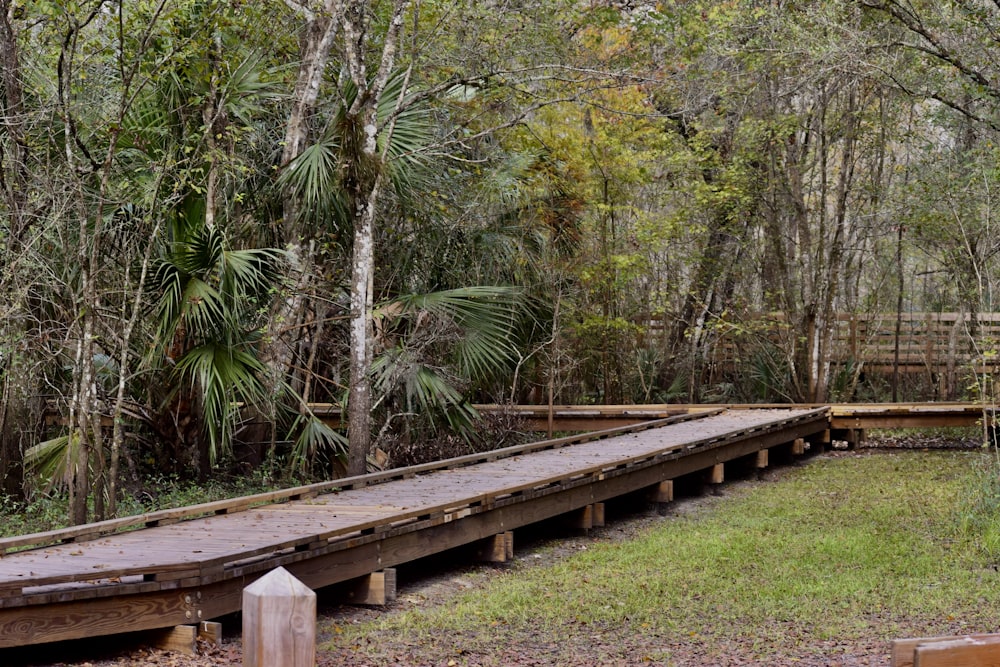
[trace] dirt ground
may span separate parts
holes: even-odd
[[[755,655],[752,637],[723,644],[694,637],[682,641],[619,628],[585,626],[567,629],[561,637],[538,633],[505,631],[488,649],[475,649],[485,643],[470,637],[470,650],[457,653],[447,647],[455,642],[438,642],[433,645],[412,645],[379,637],[377,646],[340,646],[317,654],[317,667],[373,667],[377,665],[508,666],[662,665],[675,667],[767,665],[771,667],[864,667],[889,665],[889,646],[883,641],[804,643],[801,649],[792,648],[780,663],[771,658],[763,662]],[[471,575],[490,577],[508,567],[539,567],[559,560],[597,540],[627,541],[654,522],[665,520],[652,508],[641,508],[583,536],[562,535],[556,538],[518,534],[516,565],[470,566],[467,560],[443,558],[399,569],[398,599],[385,608],[367,608],[338,605],[320,593],[319,602],[320,629],[359,623],[382,615],[446,604],[457,594],[472,587]],[[222,619],[225,636],[220,645],[199,644],[199,655],[189,656],[143,647],[141,638],[119,638],[70,643],[53,647],[38,647],[16,654],[0,654],[2,667],[211,667],[243,664],[238,616]],[[908,448],[966,448],[976,444],[940,438],[896,437],[869,441],[868,445]],[[711,495],[684,499],[672,505],[671,513],[690,512],[716,500]],[[762,481],[777,479],[783,470],[769,469]],[[761,483],[751,479],[727,485]],[[836,451],[827,455],[840,456],[857,454]],[[331,637],[320,637],[321,644]]]

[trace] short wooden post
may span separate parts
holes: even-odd
[[[185,655],[193,655],[197,654],[196,645],[198,634],[198,626],[190,625],[179,625],[171,628],[153,631],[150,644],[160,650],[176,652]]]
[[[314,667],[316,650],[316,594],[283,568],[279,567],[244,589],[242,598],[244,667]]]
[[[362,577],[356,581],[354,585],[347,593],[351,604],[383,606],[396,599],[397,593],[397,585],[396,570],[392,568],[385,569]]]
[[[666,480],[646,489],[646,499],[655,506],[657,512],[660,516],[667,514],[669,505],[674,500],[674,489],[673,480]]]
[[[768,467],[769,461],[769,450],[765,449],[757,451],[755,460],[754,467],[758,469],[763,469]]]
[[[665,480],[651,487],[647,492],[647,498],[649,502],[660,504],[672,502],[674,498],[673,480]]]
[[[218,622],[204,621],[198,625],[198,638],[212,645],[221,645],[223,635],[222,624]]]
[[[503,563],[507,562],[513,558],[513,531],[505,531],[505,532],[480,540],[476,547],[476,557],[480,562],[495,563]]]
[[[601,502],[593,504],[593,527],[605,527],[605,504]]]
[[[587,505],[574,512],[571,516],[571,523],[573,528],[586,534],[593,526],[594,510],[593,505]]]
[[[792,447],[792,454],[796,456],[804,455],[805,451],[805,440],[802,438],[798,438],[794,440]]]
[[[724,482],[724,463],[718,463],[711,468],[709,476],[709,484],[718,485]]]
[[[849,450],[855,450],[865,441],[865,433],[864,429],[849,429],[847,432],[847,441]]]

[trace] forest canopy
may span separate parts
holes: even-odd
[[[308,476],[364,472],[374,448],[404,452],[444,439],[473,448],[484,432],[473,403],[732,402],[992,398],[989,377],[976,371],[996,353],[990,327],[1000,236],[992,226],[1000,125],[1000,9],[996,3],[873,0],[725,1],[495,0],[0,0],[0,244],[0,473],[5,493],[65,488],[76,523],[115,515],[124,478],[156,470],[207,475],[239,458]],[[930,313],[949,314],[948,366],[900,374],[900,335]],[[895,342],[895,367],[877,374],[861,339],[880,335]],[[317,403],[343,411],[343,428],[319,418]]]

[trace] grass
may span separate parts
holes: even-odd
[[[525,558],[503,573],[480,572],[472,591],[438,606],[389,615],[365,625],[332,628],[336,638],[329,648],[376,646],[386,643],[441,648],[442,637],[450,638],[454,652],[486,650],[489,645],[509,645],[542,633],[556,644],[611,632],[615,637],[653,638],[658,646],[696,643],[708,651],[733,645],[761,660],[829,642],[882,642],[900,636],[996,630],[1000,611],[1000,579],[980,529],[1000,524],[969,519],[998,510],[968,501],[982,489],[982,454],[974,452],[897,452],[827,458],[781,472],[779,482],[731,487],[724,498],[704,499],[673,517],[655,521],[627,542],[597,538],[576,554],[544,567],[529,567]]]

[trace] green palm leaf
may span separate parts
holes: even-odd
[[[201,392],[204,421],[209,436],[210,460],[214,463],[228,444],[236,420],[238,403],[261,405],[267,398],[267,391],[259,379],[266,369],[252,351],[214,342],[209,342],[187,351],[177,363],[174,372],[180,379]]]
[[[512,337],[520,317],[525,311],[522,297],[523,291],[518,288],[501,286],[474,286],[423,294],[403,295],[375,310],[375,318],[384,317],[393,310],[398,310],[401,317],[413,318],[420,313],[426,313],[434,317],[449,320],[462,330],[463,336],[453,349],[453,360],[462,375],[477,380],[486,379],[505,366],[516,356],[516,345]]]

